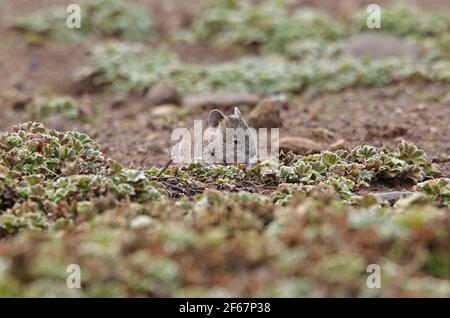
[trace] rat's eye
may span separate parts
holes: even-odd
[[[238,144],[238,140],[236,138],[234,141],[235,146],[236,145]]]

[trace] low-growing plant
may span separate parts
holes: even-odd
[[[204,10],[199,11],[191,27],[187,30],[182,30],[175,38],[190,42],[200,42],[209,41],[222,48],[233,46],[243,46],[249,49],[257,48],[261,53],[280,53],[292,57],[302,57],[302,53],[309,53],[304,48],[311,49],[311,43],[316,43],[317,51],[324,51],[328,44],[339,43],[335,40],[344,40],[351,35],[367,31],[367,14],[365,10],[357,13],[345,21],[338,21],[320,12],[302,7],[297,9],[289,10],[285,1],[260,1],[255,3],[233,0],[222,0],[220,1],[210,1]],[[412,6],[382,6],[382,28],[378,31],[389,33],[398,36],[406,36],[414,39],[422,43],[426,42],[430,45],[429,38],[434,38],[432,47],[439,48],[438,39],[450,31],[450,20],[446,14],[438,11],[432,12],[424,12]]]
[[[169,79],[176,84],[178,89],[183,93],[219,91],[248,92],[264,95],[279,93],[296,93],[304,90],[314,93],[337,91],[350,87],[361,86],[383,86],[400,80],[415,79],[450,82],[450,64],[442,60],[427,64],[417,64],[407,60],[391,59],[376,61],[369,61],[350,59],[319,59],[314,62],[293,62],[277,56],[244,58],[231,62],[209,65],[202,65],[182,63],[174,54],[167,52],[149,52],[139,45],[110,44],[105,46],[98,46],[93,51],[91,62],[76,73],[76,79],[91,89],[110,89],[122,92],[143,92],[158,82]]]
[[[82,28],[78,28],[70,29],[66,27],[66,21],[67,15],[65,7],[53,7],[42,12],[36,13],[30,16],[22,17],[18,18],[16,22],[16,28],[29,32],[34,38],[33,42],[37,41],[36,37],[49,38],[59,41],[79,41],[87,37],[113,37],[133,40],[146,39],[153,35],[153,30],[150,18],[142,8],[125,2],[121,0],[86,0],[80,3],[82,15]]]
[[[126,169],[111,159],[107,160],[100,151],[98,145],[86,135],[75,131],[61,133],[44,127],[40,124],[32,122],[16,126],[13,132],[3,134],[0,139],[0,208],[7,212],[0,217],[3,222],[1,226],[7,233],[14,233],[23,227],[36,228],[49,228],[61,223],[64,219],[75,220],[82,209],[77,202],[89,202],[97,198],[109,196],[118,201],[125,200],[140,203],[160,201],[169,196],[190,195],[201,192],[212,184],[219,190],[239,191],[243,190],[254,191],[268,183],[278,187],[272,197],[273,202],[279,205],[287,204],[296,193],[338,193],[343,201],[354,202],[358,197],[355,192],[374,183],[388,179],[416,183],[432,176],[428,168],[430,164],[426,159],[425,153],[406,141],[399,142],[398,153],[365,145],[356,148],[349,152],[339,151],[334,153],[329,151],[307,156],[292,156],[288,163],[263,162],[247,170],[246,165],[214,166],[192,165],[184,169],[170,169],[160,177],[157,168],[146,171]],[[433,198],[439,200],[446,195],[445,190],[439,190],[439,196]],[[289,183],[295,186],[282,186]]]
[[[375,204],[365,207],[346,206],[335,194],[316,192],[307,197],[301,193],[283,207],[271,204],[266,197],[254,194],[208,191],[189,199],[185,198],[178,202],[164,201],[156,209],[151,203],[113,207],[107,212],[76,226],[76,231],[51,230],[44,233],[26,232],[12,240],[2,249],[0,279],[0,296],[54,296],[55,286],[65,281],[67,264],[77,263],[83,270],[83,288],[77,290],[78,296],[212,296],[219,288],[222,294],[230,296],[313,296],[320,292],[320,296],[398,296],[405,295],[445,297],[449,295],[447,250],[449,240],[448,221],[449,215],[429,201],[414,201],[400,207],[381,207]],[[367,264],[379,264],[383,269],[382,289],[370,289],[365,286]],[[255,284],[261,277],[262,270],[268,278],[266,284]],[[336,283],[347,288],[336,289]],[[409,284],[419,279],[422,283]],[[243,271],[247,280],[241,280]]]
[[[141,202],[154,201],[162,198],[158,183],[147,178],[143,171],[125,169],[113,161],[107,162],[98,145],[87,135],[74,131],[62,133],[43,127],[41,124],[31,122],[24,124],[20,124],[14,128],[14,132],[4,133],[0,138],[0,211],[7,211],[0,215],[0,228],[9,233],[14,233],[23,227],[34,228],[47,228],[54,225],[61,218],[75,219],[77,210],[76,202],[111,195],[118,200],[126,199]]]
[[[37,123],[25,123],[0,136],[0,237],[10,236],[0,254],[0,296],[72,296],[66,287],[62,295],[56,287],[65,281],[67,265],[75,263],[82,267],[84,288],[76,291],[76,296],[151,296],[212,295],[220,285],[222,293],[231,296],[314,296],[321,289],[325,296],[378,296],[412,294],[422,296],[448,296],[450,292],[448,281],[448,244],[449,240],[448,179],[431,179],[417,185],[413,195],[400,200],[392,207],[380,204],[370,196],[356,195],[358,189],[387,178],[416,183],[419,176],[429,178],[425,168],[429,164],[424,153],[406,141],[400,142],[396,152],[363,144],[350,151],[325,152],[306,156],[287,154],[280,163],[266,161],[248,169],[245,165],[215,166],[192,165],[185,168],[168,167],[162,175],[156,167],[144,171],[125,168],[113,160],[104,158],[97,144],[88,136],[75,131],[62,133],[44,127]],[[369,291],[363,284],[366,266],[375,262],[389,269],[383,272],[383,288]],[[244,285],[257,280],[262,270],[268,276],[268,284],[243,286],[235,281],[245,271]],[[415,279],[426,280],[434,289],[406,283]],[[275,188],[268,193],[249,193],[267,185]],[[338,289],[332,287],[338,283],[350,288]],[[182,193],[182,197],[175,201],[169,198]],[[197,290],[200,277],[203,288]],[[405,273],[400,266],[409,266]],[[396,284],[393,290],[390,285],[395,280]]]
[[[441,11],[434,11],[428,12],[422,11],[413,6],[397,5],[398,6],[382,7],[382,26],[381,31],[393,34],[399,36],[404,36],[422,39],[433,37],[448,33],[450,29],[450,20],[449,15]],[[351,23],[351,28],[356,31],[363,31],[367,30],[367,13],[361,12],[353,17]]]
[[[70,120],[79,120],[83,117],[78,105],[76,101],[72,97],[66,96],[61,96],[53,98],[45,99],[40,99],[36,101],[33,101],[27,105],[31,114],[32,118],[35,120],[44,120],[53,115],[60,115],[64,118]]]
[[[450,179],[446,178],[439,178],[437,179],[429,180],[416,185],[416,191],[422,192],[432,197],[432,199],[441,202],[442,204],[450,207]]]
[[[329,16],[310,9],[297,11],[290,15],[283,1],[265,1],[257,5],[244,1],[228,0],[210,1],[206,9],[199,13],[190,29],[181,31],[175,38],[190,42],[198,42],[211,41],[218,46],[224,48],[234,45],[239,45],[250,48],[255,47],[260,48],[264,52],[286,52],[288,45],[294,42],[298,43],[304,40],[315,39],[334,40],[343,34],[344,29],[342,25],[332,20]]]
[[[98,173],[105,165],[105,158],[99,150],[99,146],[87,135],[76,131],[72,131],[65,133],[61,133],[50,129],[46,129],[42,124],[30,122],[29,123],[16,125],[13,132],[6,133],[1,136],[0,164],[4,169],[8,169],[10,174],[19,174],[22,176],[28,176],[38,174],[42,174],[48,178],[53,178],[61,176],[69,176],[75,174],[91,174]]]

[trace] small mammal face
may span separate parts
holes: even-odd
[[[207,121],[202,123],[201,132],[201,136],[196,135],[194,123],[194,129],[190,129],[188,138],[183,138],[178,146],[177,161],[186,164],[194,162],[199,162],[205,164],[221,164],[244,163],[254,163],[256,158],[256,143],[257,145],[256,131],[248,126],[239,109],[236,106],[232,115],[226,115],[219,110],[215,109],[210,112]],[[194,148],[195,138],[201,138],[202,152],[200,158],[194,154]]]
[[[217,109],[211,111],[208,117],[208,125],[215,132],[216,140],[222,143],[223,155],[223,159],[216,156],[216,163],[248,163],[256,157],[256,132],[253,136],[252,130],[243,117],[238,107],[235,107],[233,114],[227,116]],[[217,146],[214,142],[205,147]],[[210,153],[215,156],[215,152],[213,149]]]

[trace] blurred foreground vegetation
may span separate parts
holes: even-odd
[[[437,178],[423,152],[404,140],[395,153],[365,145],[349,151],[327,152],[306,156],[289,155],[280,163],[261,163],[250,169],[240,166],[191,166],[185,169],[171,167],[158,177],[159,167],[144,171],[127,169],[104,157],[96,143],[86,135],[75,132],[59,133],[32,122],[16,126],[13,132],[2,134],[0,142],[0,233],[4,239],[0,245],[0,296],[324,296],[449,296],[449,232],[450,180]],[[384,180],[417,183],[415,194],[399,200],[392,208],[369,195],[359,195],[354,192]],[[66,267],[74,262],[82,267],[83,286],[82,290],[71,290],[65,287]],[[383,289],[366,288],[366,266],[373,263],[383,266]],[[241,190],[246,185],[250,191],[269,184],[277,187],[266,195]],[[238,192],[219,192],[213,188]]]

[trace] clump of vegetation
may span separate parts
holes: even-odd
[[[0,163],[4,168],[9,170],[13,174],[19,174],[22,176],[27,176],[35,174],[41,174],[48,178],[71,175],[71,171],[81,174],[95,174],[100,172],[105,166],[105,158],[99,150],[99,147],[88,135],[74,131],[62,133],[44,127],[38,123],[30,122],[25,124],[20,124],[15,127],[13,132],[6,133],[1,136],[0,159]],[[76,161],[78,166],[76,169],[72,167]]]
[[[194,42],[211,41],[222,48],[232,45],[261,48],[265,52],[285,52],[288,45],[293,42],[311,39],[316,39],[328,41],[334,40],[343,35],[344,30],[343,26],[322,13],[312,10],[299,10],[290,15],[282,1],[265,1],[257,5],[245,1],[229,0],[211,1],[208,7],[197,16],[190,30],[183,31],[177,36],[185,41]]]
[[[218,189],[233,191],[251,191],[266,184],[278,186],[271,199],[278,204],[286,204],[295,193],[309,193],[317,191],[338,193],[344,201],[355,202],[355,191],[381,180],[394,179],[416,183],[433,175],[430,164],[425,158],[424,152],[403,140],[399,145],[398,153],[363,145],[347,153],[343,151],[335,153],[325,151],[319,154],[304,156],[289,155],[282,163],[269,162],[261,163],[250,169],[243,166],[212,166],[192,165],[186,169],[169,169],[161,176],[156,168],[145,171],[126,169],[112,160],[105,159],[97,144],[85,134],[73,131],[62,133],[45,128],[40,124],[30,122],[16,127],[14,132],[2,134],[0,141],[0,209],[7,212],[0,216],[0,229],[7,234],[14,234],[22,228],[48,228],[65,221],[74,221],[86,206],[92,209],[92,202],[101,197],[111,197],[114,201],[129,200],[137,203],[157,201],[174,196],[191,196],[213,185]],[[446,195],[444,190],[440,190],[437,200]]]
[[[388,178],[415,183],[431,176],[430,165],[422,151],[406,141],[400,143],[396,152],[364,145],[349,151],[327,152],[306,156],[286,155],[280,163],[265,162],[248,169],[244,166],[212,166],[192,165],[184,169],[170,167],[161,173],[156,167],[146,171],[127,169],[102,154],[97,144],[86,135],[74,131],[63,133],[48,129],[37,123],[25,123],[0,136],[0,237],[15,236],[0,248],[0,296],[7,296],[239,296],[385,296],[389,295],[446,296],[450,294],[447,251],[449,247],[448,179],[433,179],[417,184],[417,193],[396,203],[393,207],[381,205],[369,196],[354,196],[359,188]],[[365,288],[366,266],[374,263],[383,267],[383,289]],[[81,265],[83,273],[82,289],[66,289],[67,264]],[[248,193],[268,184],[277,189],[268,194]],[[268,272],[267,283],[260,284],[260,271]],[[204,261],[199,263],[194,255],[201,255]],[[335,288],[336,284],[352,287],[343,289]],[[170,199],[182,195],[178,200]]]
[[[444,205],[450,207],[450,179],[446,178],[436,179],[430,180],[420,183],[416,186],[416,191],[422,192],[432,197],[432,199],[442,203]]]
[[[439,37],[436,41],[436,45],[439,49],[440,55],[441,53],[442,58],[449,60],[450,60],[450,34],[447,33]]]
[[[242,190],[251,191],[262,185],[269,184],[277,186],[278,190],[272,195],[273,201],[282,205],[289,201],[293,194],[301,192],[306,194],[317,191],[338,193],[345,202],[354,202],[359,198],[355,194],[358,190],[377,183],[392,181],[415,184],[425,179],[435,177],[436,173],[428,160],[426,160],[424,152],[409,142],[402,140],[399,144],[396,153],[384,148],[377,148],[367,145],[358,146],[351,151],[323,152],[306,156],[297,156],[289,153],[281,162],[262,162],[247,170],[246,165],[234,166],[211,165],[207,166],[192,164],[184,170],[176,170],[175,175],[182,179],[189,180],[198,180],[202,182],[215,184],[218,189],[232,190],[237,191]]]
[[[361,85],[372,86],[381,86],[389,84],[395,81],[417,78],[432,81],[443,81],[450,82],[450,63],[443,61],[439,61],[428,64],[416,64],[406,60],[390,59],[375,61],[367,61],[351,59],[317,59],[315,63],[305,62],[293,62],[280,57],[270,56],[266,57],[246,58],[231,62],[211,65],[203,65],[182,63],[174,54],[167,52],[149,52],[142,47],[137,45],[110,44],[105,46],[98,46],[94,50],[89,64],[78,71],[76,75],[79,81],[91,89],[100,89],[111,88],[118,91],[125,92],[135,91],[140,92],[144,91],[159,81],[169,79],[176,84],[181,92],[199,92],[222,91],[249,92],[267,95],[278,93],[293,93],[305,90],[312,92],[338,91],[345,88]]]
[[[284,1],[261,1],[256,4],[237,0],[222,0],[220,1],[211,1],[205,10],[200,10],[190,29],[182,31],[178,37],[186,41],[199,43],[200,42],[209,41],[220,47],[243,46],[251,49],[256,47],[262,53],[274,52],[285,54],[291,57],[299,55],[297,54],[292,55],[292,47],[303,47],[310,39],[323,46],[357,33],[367,31],[367,15],[365,11],[357,14],[348,21],[339,22],[319,12],[302,8],[289,12]],[[399,36],[409,36],[421,41],[429,37],[439,37],[447,33],[450,29],[450,20],[444,12],[436,12],[426,13],[412,7],[400,6],[382,7],[382,31]]]
[[[205,10],[200,11],[191,28],[182,32],[181,37],[185,40],[196,42],[211,41],[222,47],[236,46],[258,49],[262,57],[248,57],[229,62],[210,65],[182,63],[173,52],[162,51],[150,52],[139,45],[111,44],[94,47],[90,63],[78,71],[76,77],[91,90],[110,88],[122,92],[144,92],[157,82],[164,80],[171,80],[182,93],[220,91],[247,92],[265,95],[280,93],[297,93],[303,91],[310,93],[332,92],[355,86],[383,86],[397,81],[416,79],[450,82],[450,63],[444,59],[448,52],[447,30],[450,24],[450,19],[443,17],[439,14],[418,12],[397,7],[383,8],[383,31],[398,35],[413,34],[413,40],[428,52],[421,63],[402,58],[374,60],[364,60],[345,58],[341,53],[346,44],[346,38],[364,30],[361,26],[361,16],[357,15],[348,23],[335,21],[320,13],[304,9],[289,13],[283,1],[264,1],[258,4],[233,0],[221,0],[210,3]],[[418,16],[428,22],[418,26]],[[396,25],[397,17],[401,17],[401,25]]]
[[[175,202],[118,205],[101,214],[94,214],[78,225],[75,231],[51,231],[44,233],[28,231],[13,241],[0,253],[0,296],[95,296],[99,297],[126,296],[251,296],[255,297],[280,296],[290,297],[325,296],[429,296],[448,297],[450,290],[448,271],[442,270],[448,263],[448,258],[442,257],[449,248],[448,215],[428,201],[417,202],[397,208],[372,205],[364,208],[350,207],[331,194],[316,194],[306,198],[299,194],[285,207],[274,206],[263,197],[255,194],[208,191],[191,199]],[[65,287],[67,264],[78,264],[83,271],[82,289],[69,289]],[[370,289],[366,287],[366,266],[375,263],[383,269],[382,289]],[[261,272],[265,272],[265,280],[261,281]],[[198,255],[202,255],[202,262],[198,262]]]
[[[176,56],[168,52],[159,52],[146,54],[143,46],[135,44],[130,45],[119,43],[98,45],[93,48],[92,53],[91,62],[77,72],[76,77],[88,86],[93,88],[100,89],[110,86],[115,90],[126,92],[134,91],[141,92],[147,89],[159,80],[175,72],[181,63]]]
[[[413,6],[397,6],[385,7],[383,6],[381,11],[382,17],[382,24],[381,31],[404,37],[411,37],[421,39],[425,39],[431,37],[437,37],[445,34],[450,31],[450,19],[447,13],[441,11],[429,12],[423,12]],[[363,31],[367,30],[367,13],[358,13],[352,20],[351,28],[357,31]]]
[[[121,0],[91,0],[80,3],[82,17],[81,24],[81,28],[69,29],[66,25],[66,20],[68,16],[65,7],[55,7],[31,16],[18,18],[15,27],[30,33],[29,39],[35,42],[41,39],[49,38],[59,41],[78,41],[88,37],[113,37],[134,40],[145,39],[153,36],[153,31],[151,20],[142,8],[125,2]]]
[[[70,120],[79,120],[83,117],[78,105],[76,101],[72,97],[68,96],[62,96],[48,99],[43,99],[32,101],[27,105],[33,119],[38,120],[44,120],[53,115],[60,115],[64,118]]]
[[[0,139],[0,211],[7,211],[0,215],[0,233],[13,234],[23,228],[47,228],[61,221],[74,219],[79,211],[78,203],[87,200],[98,197],[111,195],[117,199],[133,198],[137,201],[158,200],[161,196],[157,184],[151,181],[140,171],[124,169],[113,161],[107,162],[96,143],[87,135],[74,131],[61,133],[45,128],[39,124],[30,122],[16,127],[14,132],[2,135]]]

